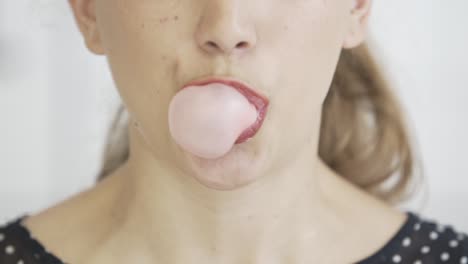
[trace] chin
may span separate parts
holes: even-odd
[[[265,159],[262,150],[252,150],[252,145],[248,146],[248,144],[239,144],[228,152],[226,155],[216,159],[206,159],[188,154],[190,175],[194,178],[201,184],[211,189],[227,191],[241,188],[254,182],[261,176],[261,168],[265,166]]]

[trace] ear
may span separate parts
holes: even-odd
[[[371,8],[372,0],[352,0],[353,5],[350,10],[350,20],[349,29],[346,33],[343,44],[343,48],[348,49],[354,48],[363,42],[365,38],[367,31],[367,26]]]
[[[76,24],[78,25],[79,29],[82,34],[85,41],[86,47],[92,52],[99,55],[105,54],[105,52],[101,42],[99,33],[96,21],[95,10],[95,0],[69,0],[70,7],[71,7],[74,15]]]

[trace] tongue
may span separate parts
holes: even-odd
[[[226,154],[232,148],[239,136],[255,122],[258,114],[256,108],[240,93],[235,89],[229,86],[218,83],[211,83],[211,84],[200,86],[190,86],[183,89],[174,96],[169,106],[169,112],[168,117],[170,133],[178,145],[187,151],[195,155],[203,158],[212,159],[218,158]]]

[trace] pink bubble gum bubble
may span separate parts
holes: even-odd
[[[173,98],[169,106],[168,118],[170,133],[178,145],[185,150],[197,156],[208,159],[213,159],[218,158],[226,154],[231,149],[242,132],[251,126],[257,119],[258,114],[256,108],[240,93],[235,89],[229,86],[219,83],[212,83],[207,85],[197,86],[189,86],[179,91]]]

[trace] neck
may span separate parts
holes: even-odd
[[[271,259],[275,248],[292,245],[296,246],[306,239],[318,236],[318,232],[325,227],[324,215],[331,210],[325,199],[320,183],[321,167],[314,146],[306,146],[293,163],[271,175],[264,175],[255,182],[237,189],[228,191],[215,190],[202,185],[191,177],[155,158],[147,149],[143,140],[130,128],[131,141],[130,145],[131,153],[129,160],[122,168],[122,189],[119,206],[125,208],[127,217],[125,222],[129,229],[145,232],[146,243],[155,247],[173,264],[198,256],[203,259],[216,257],[229,258],[236,261],[258,259],[266,251]],[[182,259],[185,254],[188,259]]]

